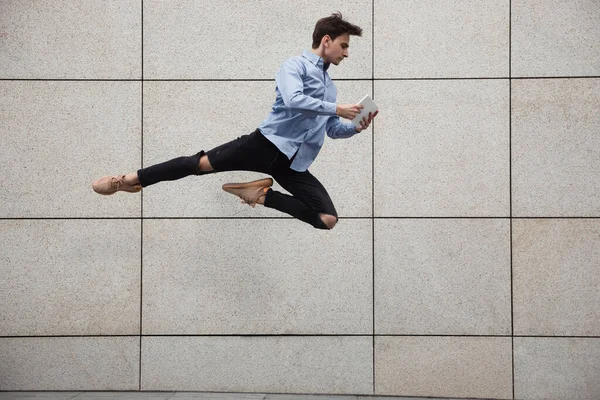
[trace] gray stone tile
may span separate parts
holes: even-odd
[[[313,30],[318,19],[328,16],[336,10],[341,10],[345,19],[363,28],[363,37],[351,37],[348,59],[330,69],[330,76],[338,78],[371,78],[371,35],[372,7],[370,3],[358,0],[331,0],[324,9],[319,0],[308,0],[301,3],[285,3],[285,7],[277,6],[270,0],[243,2],[231,0],[216,2],[198,2],[190,0],[180,0],[167,2],[156,0],[144,0],[144,78],[177,79],[272,79],[284,60],[292,56],[301,54],[303,49],[311,49]],[[236,29],[233,36],[231,29],[233,25]]]
[[[75,398],[79,392],[0,392],[0,400],[37,400],[41,399],[46,400],[69,400]]]
[[[507,77],[509,72],[509,3],[502,0],[479,2],[450,1],[438,2],[380,0],[375,2],[375,31],[374,52],[375,78],[480,77]]]
[[[533,80],[515,80],[512,85],[512,165],[513,215],[526,217],[565,216],[600,216],[600,181],[596,178],[600,173],[600,132],[600,79],[537,79]]]
[[[142,390],[188,390],[209,391],[222,390],[234,392],[312,393],[365,394],[372,392],[372,337],[279,336],[275,337],[214,337],[144,337],[142,341]]]
[[[264,400],[266,395],[264,394],[240,393],[218,393],[214,392],[210,393],[190,392],[185,393],[181,392],[176,394],[168,400]]]
[[[78,395],[74,400],[145,400],[169,400],[174,398],[175,392],[104,392],[86,392]]]
[[[513,225],[513,281],[514,303],[514,326],[515,334],[523,335],[562,336],[600,336],[600,273],[598,267],[600,256],[600,220],[593,219],[533,219],[531,220],[514,220]]]
[[[409,397],[401,396],[403,397],[385,396],[358,396],[358,400],[423,400],[423,397]],[[436,397],[429,397],[429,396],[424,399],[431,400],[450,400],[454,399],[467,400],[479,400],[481,399],[467,398],[462,397],[458,398],[442,397],[444,398]]]
[[[101,196],[92,191],[91,183],[104,175],[129,172],[139,167],[141,150],[141,82],[109,82],[1,81],[0,86],[0,135],[3,139],[0,148],[0,174],[4,177],[0,193],[0,217],[127,217],[140,215],[140,194],[118,194],[114,196]]]
[[[139,386],[139,337],[47,337],[43,338],[0,338],[0,390],[12,391],[19,390],[137,390]]]
[[[511,21],[512,76],[595,76],[600,75],[600,18],[600,8],[595,0],[573,0],[569,1],[553,0],[513,0],[512,4]]]
[[[343,220],[331,231],[318,230],[299,221],[276,219],[269,220],[144,220],[144,233],[143,332],[150,334],[372,334],[372,285],[371,220]]]
[[[177,157],[192,155],[202,150],[206,151],[254,131],[269,111],[273,97],[274,83],[258,82],[148,82],[144,88],[144,163],[145,167]],[[221,189],[223,183],[258,179],[265,175],[251,172],[229,172],[204,176],[191,176],[174,182],[162,182],[144,189],[144,215],[148,217],[161,216],[259,216],[281,216],[275,210],[258,207],[252,209]],[[239,112],[239,105],[231,101],[231,96],[239,98],[247,111]]]
[[[599,398],[600,392],[600,338],[533,338],[515,337],[514,342],[515,398],[522,399],[544,399],[569,400],[573,399],[584,400],[595,400]]]
[[[357,400],[357,396],[347,396],[325,395],[301,395],[279,394],[270,394],[266,396],[265,400]]]
[[[96,335],[139,334],[140,270],[140,222],[131,220],[0,220],[0,242],[2,246],[3,261],[0,265],[0,274],[3,278],[0,282],[0,321],[0,335],[8,336],[43,335]]]
[[[423,397],[409,397],[401,396],[403,397],[385,396],[358,396],[358,400],[423,400]],[[460,397],[462,398],[438,397],[429,397],[429,396],[425,398],[428,400],[450,400],[454,399],[459,400],[457,399],[464,400],[482,400],[480,399],[470,398]]]
[[[471,80],[449,81],[375,81],[376,100],[381,110],[377,117],[374,136],[375,146],[374,175],[375,215],[380,217],[459,216],[509,216],[509,121],[508,82],[501,80]]]
[[[195,154],[201,150],[208,150],[254,131],[269,114],[274,98],[275,82],[147,82],[144,86],[144,167],[181,156]],[[289,217],[280,212],[262,207],[252,209],[221,189],[223,183],[258,179],[265,175],[252,172],[228,172],[204,176],[193,176],[171,182],[163,182],[144,189],[144,216],[170,216]],[[371,147],[373,130],[369,129],[349,139],[334,140],[327,138],[320,155],[309,169],[323,184],[331,197],[340,216],[371,216]],[[339,102],[356,103],[363,95],[371,92],[371,82],[336,82]],[[275,190],[284,191],[279,185],[274,185]]]
[[[78,79],[136,79],[141,77],[141,9],[139,0],[108,0],[103,2],[70,0],[65,1],[49,0],[42,2],[24,2],[16,0],[8,0],[0,2],[0,25],[3,29],[0,33],[0,78],[22,78],[51,79],[61,78]]]
[[[393,219],[375,221],[375,328],[377,334],[414,334],[499,335],[511,333],[511,299],[510,232],[509,221],[500,219],[478,220],[452,219]]]
[[[375,337],[375,391],[377,395],[437,396],[491,398],[508,399],[512,398],[511,338],[477,337],[421,337]]]
[[[324,145],[315,162],[311,165],[310,170],[324,185],[333,201],[340,217],[372,217],[372,146],[375,122],[368,129],[348,139],[332,139],[326,136]],[[338,92],[338,104],[356,103],[367,94],[372,95],[371,82],[361,81],[336,81]],[[350,121],[341,119],[342,123]]]

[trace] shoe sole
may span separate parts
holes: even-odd
[[[108,193],[97,191],[95,187],[94,187],[96,183],[95,181],[92,185],[92,188],[94,192],[101,195],[108,196],[112,195],[119,191],[127,192],[132,193],[137,193],[141,191],[143,187],[139,186],[135,186],[133,187],[137,190],[132,191],[124,190],[118,190],[114,192]]]
[[[108,196],[113,195],[118,192],[118,191],[110,193],[105,193],[99,192],[94,190],[94,192],[101,195]],[[141,191],[142,190],[141,186],[140,189],[135,191],[118,190],[122,192],[133,193],[137,193]]]
[[[256,180],[251,182],[243,183],[229,183],[222,185],[222,189],[226,191],[240,189],[256,188],[269,187],[273,185],[273,178],[263,178],[265,179]]]

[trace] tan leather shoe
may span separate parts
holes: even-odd
[[[142,189],[141,185],[139,184],[132,185],[128,184],[124,181],[125,175],[121,175],[119,176],[106,176],[99,179],[92,184],[93,190],[97,193],[104,195],[111,195],[119,191],[132,192],[132,193],[141,191]]]
[[[259,198],[265,195],[268,190],[273,184],[273,178],[266,178],[246,183],[228,183],[223,185],[222,188],[227,192],[235,195],[241,198],[246,203],[253,207],[256,205]]]

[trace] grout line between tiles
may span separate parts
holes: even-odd
[[[566,335],[535,335],[485,334],[475,335],[477,334],[373,334],[368,333],[358,334],[266,334],[262,333],[256,334],[222,334],[218,333],[212,334],[185,334],[181,333],[165,334],[125,334],[103,335],[99,334],[81,335],[44,335],[0,336],[0,339],[18,339],[41,338],[92,338],[143,337],[461,337],[484,338],[529,338],[538,339],[542,338],[547,339],[600,339],[600,336],[578,335],[580,336]]]
[[[217,391],[179,390],[175,391],[171,390],[143,390],[139,391],[135,390],[86,390],[77,392],[77,396],[89,393],[154,393],[167,394],[170,396],[162,400],[168,400],[174,398],[178,393],[187,394],[199,394],[203,396],[208,394],[227,395],[231,394],[240,395],[259,395],[263,396],[263,400],[270,396],[276,396],[275,399],[282,397],[287,399],[293,396],[306,396],[310,398],[321,398],[324,400],[332,399],[330,400],[341,399],[351,397],[361,398],[367,400],[374,396],[367,394],[341,394],[337,393],[287,392],[284,393],[280,392],[229,392]],[[410,396],[412,397],[389,395],[379,395],[375,398],[382,399],[399,400],[403,399],[408,400],[414,399],[449,400],[492,400],[491,398],[459,397],[441,397],[419,396]],[[0,390],[0,393],[6,392],[15,393],[53,393],[76,392],[73,390]],[[197,399],[204,399],[207,397],[201,397]],[[210,398],[215,399],[212,395]],[[223,397],[222,400],[227,400]]]
[[[273,78],[266,78],[230,79],[226,78],[220,79],[215,78],[211,79],[149,79],[145,78],[139,79],[107,79],[89,78],[90,79],[81,78],[0,78],[0,81],[25,81],[62,82],[136,82],[140,81],[153,82],[274,82]],[[335,81],[404,81],[461,80],[530,80],[550,79],[554,80],[559,79],[599,79],[600,76],[551,76],[513,77],[510,76],[506,77],[431,77],[409,78],[340,78],[331,79]]]
[[[374,160],[375,156],[374,146],[375,128],[375,121],[372,121],[371,131],[372,159],[372,178],[371,182],[372,188],[372,207],[371,211],[372,237],[372,316],[373,320],[372,331],[372,375],[373,381],[372,392],[374,396],[376,392],[376,352],[375,335],[376,331],[375,322],[375,227],[374,210],[375,192],[374,188],[375,180],[375,174],[374,170],[375,166]],[[372,43],[371,41],[372,51],[371,55],[372,61],[372,67],[371,86],[372,98],[375,99],[374,82],[375,84],[374,73],[374,44],[375,28],[375,0],[372,0]]]
[[[138,383],[140,392],[142,388],[142,354],[143,320],[143,228],[144,224],[143,195],[143,190],[140,197],[140,281],[140,319],[139,324],[140,328],[139,337],[139,360]],[[141,0],[141,79],[142,77],[141,86],[141,140],[140,163],[141,168],[143,168],[144,158],[143,156],[144,146],[144,68],[144,7],[143,0]]]
[[[513,217],[507,216],[503,217],[491,216],[465,217],[457,216],[446,216],[442,217],[436,216],[404,217],[388,217],[366,216],[340,216],[339,219],[380,220],[419,219],[473,219],[477,220],[496,219],[524,220],[529,219],[588,219],[595,220],[600,218],[596,216],[582,217]],[[292,220],[295,218],[289,217],[198,217],[149,217],[145,216],[143,220]],[[0,218],[0,221],[27,220],[119,220],[140,220],[143,218],[141,217],[6,217]]]
[[[514,300],[513,277],[513,220],[512,197],[512,78],[512,0],[509,0],[509,49],[508,54],[509,82],[509,213],[510,217],[509,232],[510,264],[510,283],[511,315],[511,374],[512,398],[515,399],[515,382],[514,347]]]

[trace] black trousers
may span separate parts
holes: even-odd
[[[177,180],[190,175],[201,175],[229,171],[252,171],[271,175],[283,188],[293,195],[292,196],[270,189],[266,194],[264,206],[286,213],[319,229],[329,229],[321,219],[319,214],[328,214],[337,217],[337,213],[331,199],[323,185],[309,171],[298,172],[290,168],[291,160],[257,130],[248,135],[244,135],[232,141],[219,146],[207,152],[202,151],[189,157],[180,157],[158,164],[138,170],[138,175],[142,188],[163,181]],[[209,172],[199,171],[199,161],[203,154],[207,156],[214,170]]]

